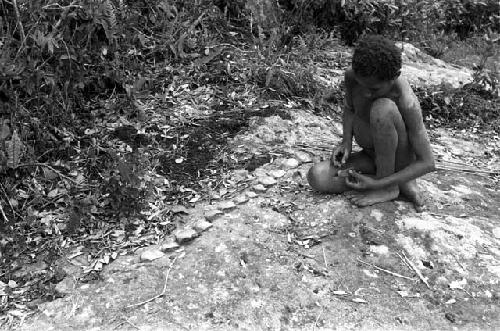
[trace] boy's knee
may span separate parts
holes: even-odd
[[[372,125],[377,125],[382,123],[386,123],[388,121],[394,121],[395,115],[399,113],[398,108],[395,102],[388,98],[379,98],[372,103],[370,114],[370,121]]]

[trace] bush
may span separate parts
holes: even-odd
[[[500,4],[495,0],[480,1],[474,0],[457,0],[441,1],[419,0],[398,1],[392,0],[318,0],[314,1],[300,0],[280,0],[279,2],[289,15],[294,15],[297,21],[307,22],[328,30],[334,29],[338,30],[342,38],[347,44],[352,45],[363,33],[371,33],[382,34],[394,39],[405,38],[413,40],[422,36],[429,37],[441,31],[454,32],[462,39],[468,37],[472,34],[485,32],[488,28],[498,32],[499,28],[499,18]]]

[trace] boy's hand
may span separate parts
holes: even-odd
[[[334,149],[331,157],[330,161],[332,165],[338,168],[342,167],[346,162],[351,152],[351,148],[345,144],[342,143]]]
[[[376,189],[378,188],[377,181],[377,180],[369,176],[363,175],[353,170],[349,170],[348,175],[345,181],[347,186],[357,191]]]

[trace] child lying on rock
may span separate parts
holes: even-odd
[[[320,192],[337,194],[347,191],[346,195],[351,202],[359,206],[366,206],[395,199],[401,193],[413,202],[417,211],[422,211],[423,203],[415,179],[435,169],[434,159],[426,130],[424,126],[419,102],[406,79],[400,76],[402,63],[401,52],[392,42],[380,36],[368,36],[360,40],[354,51],[351,68],[345,72],[345,82],[346,94],[342,120],[343,128],[343,138],[339,146],[334,149],[330,160],[317,163],[308,171],[308,181],[312,188]],[[352,154],[352,136],[363,150]]]

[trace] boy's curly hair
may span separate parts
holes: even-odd
[[[352,60],[352,67],[355,73],[363,77],[373,76],[383,81],[396,79],[400,75],[402,65],[401,50],[391,41],[381,36],[375,35],[369,35],[360,40],[355,48]]]

